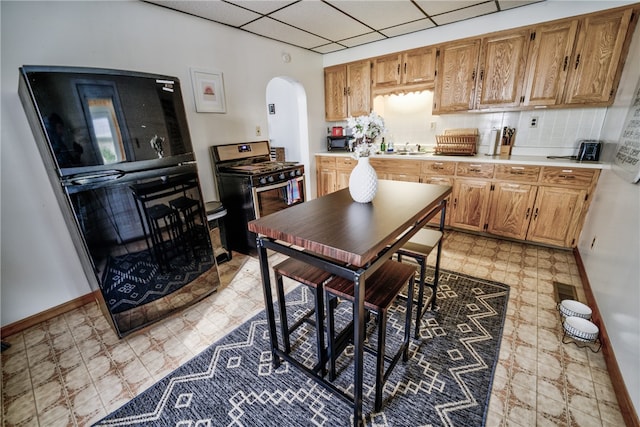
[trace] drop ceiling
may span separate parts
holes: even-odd
[[[182,12],[264,37],[323,54],[337,51],[410,33],[516,8],[545,0],[502,0],[480,1],[455,0],[443,1],[413,0],[299,0],[295,1],[273,0],[147,0],[148,3]]]

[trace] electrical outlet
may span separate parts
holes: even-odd
[[[431,130],[435,130],[436,128],[436,122],[431,122],[430,124],[430,128]]]
[[[256,136],[261,136],[261,128],[258,124],[256,127]]]
[[[538,116],[532,116],[530,119],[530,123],[529,127],[532,128],[537,128],[539,119]]]

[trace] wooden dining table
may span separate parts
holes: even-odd
[[[364,300],[366,280],[418,231],[442,211],[441,228],[446,208],[446,199],[451,193],[451,186],[396,181],[379,180],[376,196],[371,203],[359,203],[352,200],[348,189],[344,189],[248,222],[248,229],[257,234],[257,247],[260,264],[273,363],[277,368],[285,360],[348,402],[353,405],[355,425],[362,425],[363,371],[363,356],[365,336],[365,317]],[[353,281],[355,297],[353,317],[354,373],[354,392],[351,398],[316,371],[306,367],[281,349],[278,342],[268,259],[269,249],[297,259]]]

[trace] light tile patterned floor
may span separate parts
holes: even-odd
[[[11,336],[2,338],[12,346],[2,353],[2,426],[46,426],[89,425],[120,406],[222,337],[264,307],[257,259],[238,257],[222,266],[232,283],[193,307],[147,329],[123,339],[118,339],[95,304],[90,304]],[[554,298],[553,281],[576,285],[580,301],[586,301],[572,252],[480,237],[448,231],[443,245],[442,268],[509,284],[511,290],[499,362],[495,374],[487,426],[619,426],[624,425],[601,352],[595,354],[572,344],[562,344],[562,329]],[[282,255],[274,255],[276,263]],[[295,285],[287,282],[288,289]]]

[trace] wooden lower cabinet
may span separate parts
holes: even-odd
[[[537,191],[537,187],[532,185],[526,184],[506,182],[496,182],[493,186],[493,192],[491,198],[491,206],[485,231],[493,234],[516,239],[525,239],[527,235],[533,207]]]
[[[482,231],[486,222],[490,196],[491,186],[491,182],[487,180],[461,179],[456,179],[453,186],[451,208],[449,218],[449,225],[458,228],[476,231]]]
[[[336,157],[317,157],[316,173],[317,183],[317,196],[320,197],[336,191],[337,174],[336,165]]]
[[[539,186],[528,232],[526,238],[530,241],[565,247],[572,247],[576,245],[579,233],[577,228],[580,221],[588,192],[584,189],[576,189]]]
[[[348,188],[350,173],[358,162],[354,159],[348,157],[317,156],[317,195],[320,197],[344,188]]]
[[[594,191],[600,173],[598,169],[484,163],[479,165],[471,162],[457,162],[422,160],[372,158],[370,161],[380,179],[400,180],[452,186],[453,190],[447,205],[445,225],[457,229],[488,233],[496,236],[567,248],[575,248],[590,201],[589,195]],[[318,197],[348,187],[350,173],[357,161],[349,157],[317,156]],[[435,225],[439,224],[440,215],[430,221]]]

